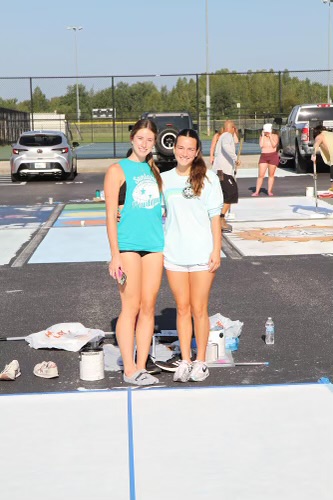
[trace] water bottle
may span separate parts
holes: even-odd
[[[265,343],[268,345],[274,344],[274,334],[275,332],[274,323],[271,317],[268,317],[268,318],[265,324]]]

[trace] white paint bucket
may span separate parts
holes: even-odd
[[[224,358],[226,353],[225,350],[225,339],[223,331],[223,329],[218,329],[220,330],[212,330],[209,332],[209,336],[208,341],[210,343],[217,344],[218,348],[218,359],[220,359]]]
[[[313,196],[314,198],[314,187],[306,187],[306,197],[312,198]]]
[[[210,342],[209,341],[207,346],[206,353],[206,357],[205,359],[207,363],[213,362],[217,361],[218,357],[218,344]]]
[[[104,352],[102,348],[83,348],[80,353],[80,379],[87,381],[95,381],[104,379]]]

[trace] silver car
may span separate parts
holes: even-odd
[[[12,144],[12,154],[10,159],[11,177],[12,181],[16,182],[25,177],[36,175],[51,175],[58,178],[73,180],[77,174],[77,156],[74,149],[80,144],[74,141],[71,146],[65,134],[59,131],[29,131],[21,134],[16,144]]]

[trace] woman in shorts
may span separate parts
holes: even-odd
[[[158,379],[146,371],[146,365],[154,329],[154,321],[155,305],[162,278],[164,238],[162,219],[161,197],[162,181],[158,168],[153,161],[151,153],[157,137],[157,130],[155,124],[146,118],[135,123],[130,135],[132,150],[129,157],[111,165],[106,173],[104,187],[106,206],[106,223],[112,258],[109,267],[109,273],[118,283],[122,307],[116,326],[116,334],[124,366],[124,382],[136,385],[148,385],[158,383]],[[134,331],[136,336],[137,360],[134,362]],[[117,214],[119,206],[121,215]]]
[[[268,168],[268,195],[273,197],[273,187],[275,179],[275,175],[276,169],[279,164],[279,156],[277,149],[279,142],[279,136],[277,132],[272,130],[272,123],[268,123],[263,125],[263,130],[259,140],[259,144],[261,149],[261,155],[259,159],[259,172],[255,192],[251,195],[254,197],[258,197],[266,174]]]
[[[195,130],[185,129],[178,133],[174,146],[174,150],[177,166],[171,170],[161,174],[163,183],[163,193],[166,210],[164,264],[170,287],[176,301],[177,313],[177,325],[182,359],[172,380],[181,382],[205,380],[209,374],[205,361],[209,330],[208,301],[215,274],[220,265],[221,241],[220,215],[223,202],[223,195],[217,175],[207,168],[202,156],[199,138]],[[197,347],[196,361],[191,362],[192,316]]]

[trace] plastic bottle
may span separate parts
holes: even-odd
[[[275,330],[274,323],[271,317],[268,317],[268,318],[265,324],[265,343],[268,345],[274,344],[274,338]]]

